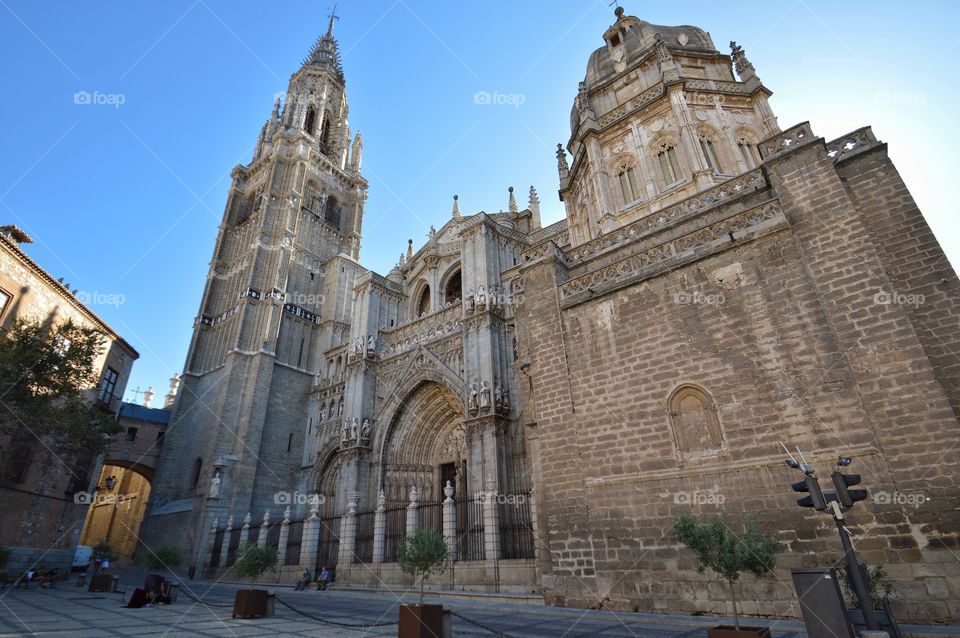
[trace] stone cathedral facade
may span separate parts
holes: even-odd
[[[807,122],[782,130],[768,104],[770,94],[739,45],[723,55],[703,29],[652,25],[618,10],[577,90],[566,148],[558,144],[559,191],[566,219],[543,228],[535,189],[522,210],[511,187],[506,210],[463,215],[458,206],[418,250],[412,245],[385,277],[358,263],[366,184],[361,174],[362,140],[348,128],[345,82],[331,28],[319,39],[261,133],[252,163],[236,168],[145,526],[147,544],[181,543],[197,566],[216,574],[229,566],[240,542],[274,543],[287,574],[335,564],[339,582],[368,585],[408,583],[395,565],[398,540],[415,526],[432,526],[447,538],[455,559],[442,587],[543,593],[549,603],[622,609],[725,612],[726,597],[669,535],[677,513],[722,514],[735,526],[753,520],[785,546],[775,580],[739,584],[745,613],[798,616],[789,568],[833,565],[842,556],[830,516],[796,507],[780,442],[799,447],[824,476],[839,453],[851,456],[872,496],[846,515],[863,560],[884,565],[894,581],[894,609],[904,620],[960,621],[960,570],[954,557],[960,535],[957,446],[960,442],[960,283],[886,153],[868,127],[831,142],[816,136]]]

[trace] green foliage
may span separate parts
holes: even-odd
[[[247,543],[237,549],[237,559],[233,567],[237,576],[241,578],[248,578],[255,580],[267,571],[274,571],[277,563],[278,553],[276,548],[269,546],[261,547],[255,544]]]
[[[867,567],[867,584],[873,609],[882,609],[885,603],[889,602],[893,589],[892,583],[883,566],[882,564],[874,568]],[[845,598],[850,608],[860,609],[860,602],[854,591],[848,575],[846,559],[841,559],[836,567]]]
[[[4,568],[9,560],[11,553],[12,553],[10,549],[5,547],[0,547],[0,568]]]
[[[709,516],[702,523],[685,512],[675,521],[673,529],[676,538],[693,551],[697,559],[697,571],[702,574],[708,567],[729,584],[733,606],[735,628],[740,629],[734,585],[743,573],[751,573],[759,578],[772,574],[776,560],[776,554],[780,549],[779,543],[772,537],[761,535],[753,523],[749,524],[743,534],[736,533],[719,516]]]
[[[105,539],[101,539],[92,549],[96,558],[103,560],[115,561],[119,556],[112,546]]]
[[[430,576],[442,574],[446,570],[449,557],[449,551],[445,540],[435,531],[425,528],[420,528],[406,538],[399,552],[398,561],[404,572],[420,578],[420,604],[423,604],[425,580]]]
[[[174,546],[162,546],[154,552],[152,550],[145,556],[144,563],[147,569],[154,571],[171,570],[180,565],[183,559],[182,554],[179,548]]]
[[[60,325],[16,319],[0,342],[0,386],[5,389],[3,403],[0,407],[0,435],[0,439],[9,438],[11,448],[24,439],[43,438],[51,450],[59,454],[97,453],[105,450],[111,436],[121,430],[112,415],[91,405],[87,391],[95,388],[100,378],[96,362],[103,351],[105,339],[96,329],[77,325],[68,320]]]

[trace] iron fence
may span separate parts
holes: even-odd
[[[355,539],[353,563],[370,563],[373,559],[373,551],[375,520],[375,512],[371,511],[356,514],[356,534]]]
[[[211,549],[210,563],[210,567],[213,568],[219,567],[220,560],[225,534],[225,529],[218,529],[215,533],[213,545]]]
[[[385,521],[386,525],[384,545],[384,562],[397,562],[401,546],[402,547],[406,534],[406,517],[407,511],[406,507],[396,507],[385,510]]]
[[[228,550],[227,559],[225,567],[230,567],[235,563],[237,550],[239,546],[242,529],[233,529],[231,531],[228,543]]]
[[[284,565],[299,565],[303,530],[303,520],[289,522],[288,529],[288,537],[284,560]]]
[[[320,530],[317,554],[317,562],[315,567],[318,575],[323,567],[332,567],[337,565],[339,549],[341,516],[321,519],[320,524]]]
[[[533,529],[531,516],[530,499],[529,493],[508,494],[498,502],[499,525],[502,557],[506,559],[534,559]]]
[[[443,505],[442,501],[424,503],[419,506],[419,527],[432,530],[441,535],[443,534]]]
[[[465,561],[472,560],[481,560],[485,559],[483,519],[483,497],[465,497],[455,500],[456,513],[457,543],[456,541],[457,553],[456,559]]]

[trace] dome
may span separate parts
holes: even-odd
[[[624,60],[628,66],[654,46],[658,34],[670,50],[688,50],[715,53],[716,49],[709,34],[701,29],[693,26],[685,25],[671,27],[651,24],[631,16],[621,16],[603,36],[610,44],[612,38],[620,39],[624,50]],[[615,68],[610,46],[604,46],[594,51],[588,61],[585,78],[586,89],[589,90],[613,77],[618,73]]]

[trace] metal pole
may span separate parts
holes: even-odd
[[[860,603],[860,607],[868,630],[878,630],[879,626],[870,599],[868,587],[856,557],[853,547],[843,523],[843,515],[837,502],[831,501],[834,517],[841,539],[847,564],[847,572],[852,584],[855,593]]]

